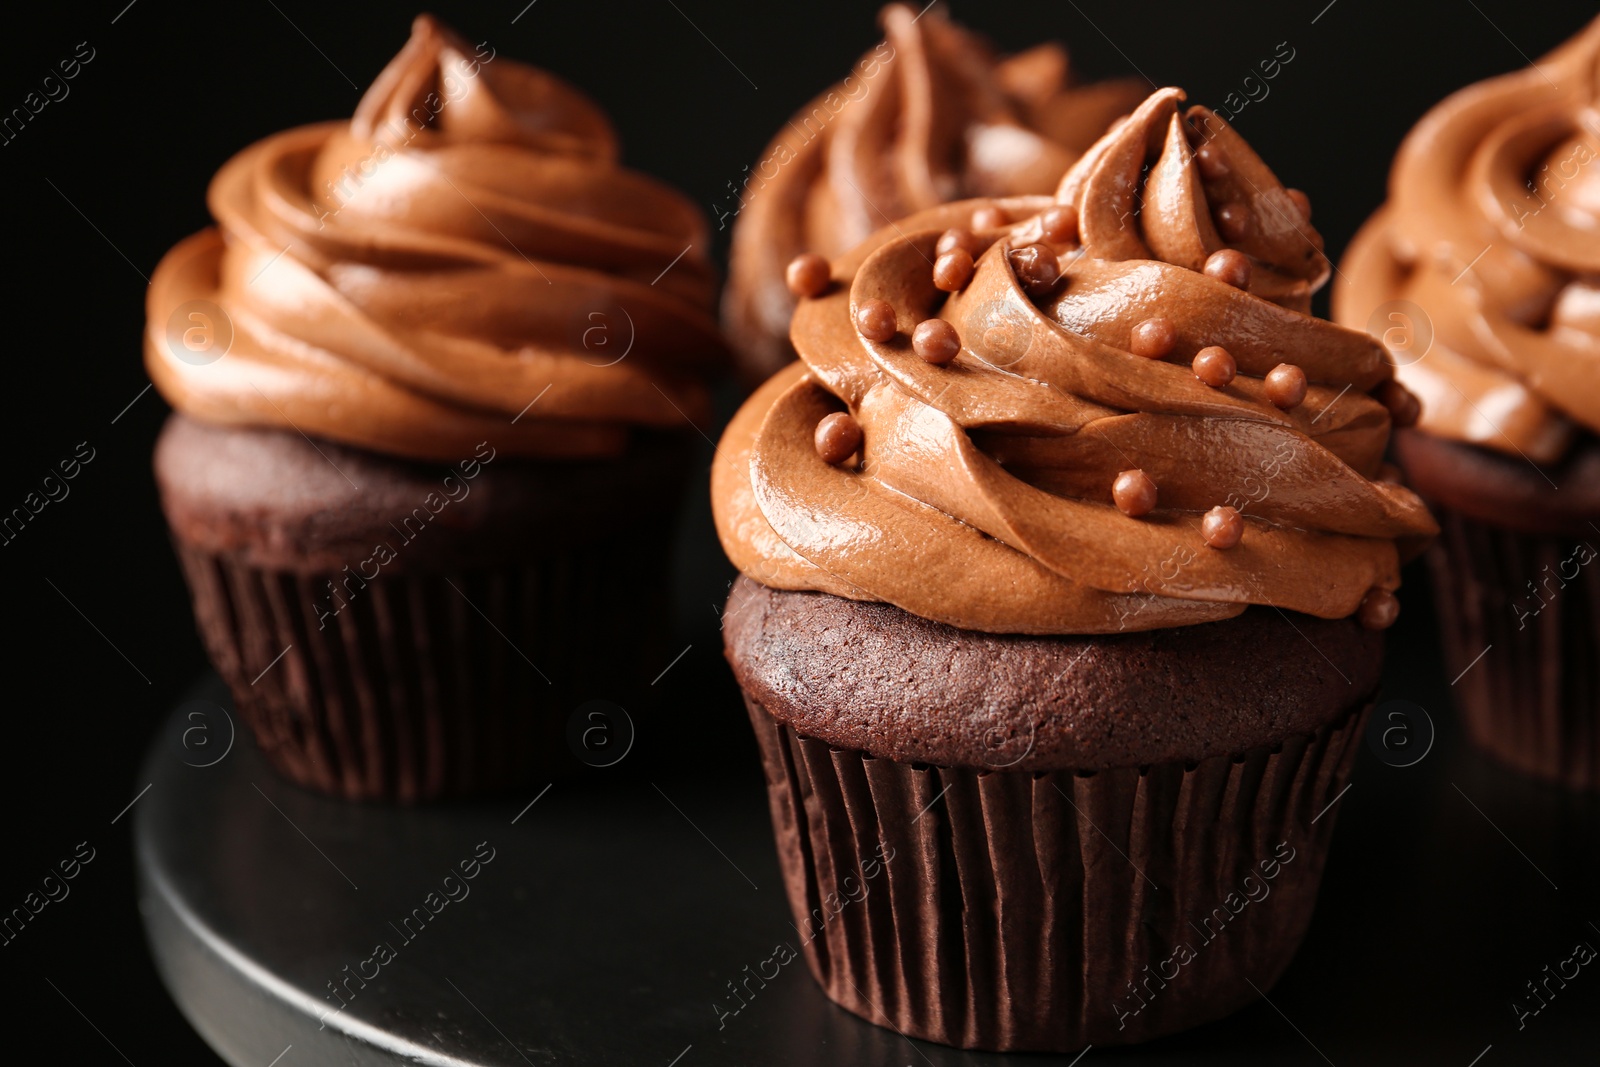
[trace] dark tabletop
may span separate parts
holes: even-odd
[[[1074,1057],[980,1055],[909,1041],[830,1005],[797,959],[732,1016],[725,986],[796,938],[778,873],[756,756],[720,663],[693,650],[664,677],[672,720],[643,727],[626,759],[583,780],[538,787],[506,801],[409,809],[330,802],[278,781],[242,735],[218,686],[181,706],[151,748],[144,768],[151,790],[135,811],[142,910],[163,976],[191,1023],[233,1064],[263,1066],[292,1045],[283,1064],[381,1063],[750,1065],[1071,1063]],[[1541,981],[1582,943],[1600,947],[1596,803],[1508,773],[1464,745],[1447,707],[1447,684],[1427,648],[1396,647],[1379,719],[1405,733],[1365,746],[1351,786],[1337,804],[1339,824],[1318,910],[1305,946],[1270,998],[1224,1021],[1136,1049],[1092,1049],[1094,1059],[1132,1063],[1301,1064],[1550,1064],[1595,1062],[1600,977],[1582,969],[1537,1012],[1524,983]]]

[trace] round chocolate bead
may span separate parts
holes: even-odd
[[[1362,626],[1370,630],[1383,630],[1392,626],[1398,617],[1400,606],[1397,598],[1389,591],[1375,588],[1369,591],[1363,598],[1357,612],[1358,619]]]
[[[946,320],[935,318],[920,322],[913,331],[913,348],[917,355],[929,364],[940,366],[947,365],[956,358],[961,348],[960,338],[954,326]]]
[[[869,340],[882,343],[891,340],[897,332],[897,322],[894,308],[886,301],[875,299],[864,302],[856,311],[854,317],[858,332]]]
[[[1204,265],[1204,272],[1207,276],[1240,289],[1248,289],[1252,270],[1248,257],[1236,249],[1226,248],[1213,253],[1208,257]]]
[[[1131,517],[1139,517],[1147,514],[1155,508],[1158,494],[1155,482],[1140,469],[1120,471],[1113,484],[1112,493],[1115,504],[1123,513]]]
[[[1242,203],[1229,203],[1221,206],[1213,213],[1218,230],[1226,241],[1232,243],[1240,243],[1250,236],[1252,229],[1252,224],[1249,206]]]
[[[1281,409],[1290,410],[1304,401],[1307,392],[1308,384],[1304,371],[1297,366],[1284,363],[1276,366],[1265,376],[1265,393],[1270,402]]]
[[[1043,237],[1048,241],[1059,244],[1075,244],[1079,238],[1079,213],[1073,205],[1062,204],[1049,209],[1040,216]]]
[[[933,267],[933,281],[936,288],[946,292],[956,292],[966,287],[973,275],[975,268],[973,257],[965,248],[956,247],[938,256]]]
[[[1227,386],[1236,377],[1237,367],[1235,359],[1224,347],[1212,345],[1201,349],[1196,355],[1192,364],[1193,371],[1197,378],[1210,387],[1219,388]]]
[[[1007,253],[1011,266],[1024,290],[1034,297],[1041,297],[1048,294],[1060,278],[1060,268],[1055,254],[1047,245],[1036,243],[1011,250]]]
[[[972,228],[976,231],[991,230],[1007,225],[1010,221],[1009,216],[1005,210],[997,206],[987,206],[977,209],[973,214],[971,220]]]
[[[798,298],[816,298],[826,291],[831,281],[831,268],[829,262],[822,256],[812,253],[806,253],[796,257],[788,264],[785,274],[787,287]]]
[[[814,445],[819,456],[828,464],[835,465],[842,463],[857,452],[863,440],[863,433],[859,424],[848,412],[834,412],[820,419],[814,431]]]
[[[1215,181],[1225,177],[1230,173],[1230,168],[1225,156],[1214,142],[1206,142],[1195,148],[1195,158],[1203,178],[1208,181]]]
[[[1160,316],[1156,316],[1137,323],[1130,333],[1129,350],[1134,354],[1145,358],[1159,359],[1170,353],[1176,345],[1177,332],[1170,320]]]
[[[1209,510],[1202,519],[1201,530],[1203,538],[1211,548],[1221,550],[1229,549],[1237,545],[1242,538],[1245,524],[1242,517],[1235,508],[1225,505],[1219,505]]]
[[[941,256],[957,248],[963,249],[972,257],[976,257],[982,249],[982,241],[970,230],[962,228],[949,228],[941,235],[936,245],[936,254]]]

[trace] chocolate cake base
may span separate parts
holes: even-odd
[[[1456,704],[1475,744],[1514,769],[1577,789],[1600,790],[1600,577],[1594,562],[1600,554],[1600,443],[1587,437],[1560,466],[1541,468],[1520,459],[1408,430],[1396,436],[1396,458],[1439,519],[1442,535],[1427,553]]]
[[[484,452],[452,465],[407,462],[277,431],[215,427],[174,415],[159,440],[154,461],[162,500],[208,654],[270,763],[297,784],[348,798],[411,801],[506,790],[583,771],[584,763],[568,744],[568,717],[584,703],[602,698],[647,715],[650,674],[664,662],[672,514],[688,458],[671,442],[638,457],[607,463],[535,464]]]
[[[918,618],[891,606],[768,589],[741,578],[725,613],[724,638],[763,754],[775,837],[802,949],[817,983],[842,1007],[910,1036],[972,1049],[1061,1052],[1145,1040],[1225,1016],[1269,989],[1287,967],[1310,921],[1337,810],[1381,670],[1381,640],[1348,620],[1316,620],[1253,607],[1235,620],[1176,630],[1098,638],[1043,638],[970,633]]]

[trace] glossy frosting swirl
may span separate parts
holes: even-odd
[[[851,74],[806,105],[777,134],[738,188],[714,210],[720,223],[735,217],[728,288],[724,295],[724,321],[748,376],[759,381],[795,357],[787,338],[794,300],[784,284],[784,268],[796,254],[810,251],[833,259],[893,220],[960,198],[1049,193],[1062,174],[1114,119],[1129,112],[1147,92],[1140,81],[1121,80],[1075,85],[1065,49],[1050,42],[1011,57],[1000,58],[982,38],[949,22],[940,6],[923,11],[893,3],[880,13],[886,40],[864,55]]]
[[[618,166],[615,136],[597,106],[556,78],[472,47],[424,15],[416,21],[411,39],[365,93],[352,120],[307,126],[267,138],[230,159],[211,183],[208,200],[217,225],[180,243],[159,264],[147,297],[146,365],[156,385],[174,407],[210,422],[285,428],[409,458],[456,460],[486,438],[510,455],[604,458],[624,451],[631,427],[683,427],[709,407],[704,379],[728,359],[711,314],[715,287],[704,221],[684,196]],[[179,342],[191,322],[233,334],[220,359]]]
[[[1344,325],[1372,330],[1397,344],[1398,377],[1423,400],[1423,428],[1436,434],[1549,464],[1562,458],[1578,434],[1600,431],[1600,69],[1600,19],[1533,67],[1470,86],[1450,96],[1428,113],[1406,138],[1391,172],[1388,202],[1365,226],[1351,245],[1333,294],[1334,315]]]
[[[1290,194],[1231,128],[1203,107],[1180,111],[1181,90],[1159,91],[1085,155],[1050,196],[986,199],[946,205],[899,220],[832,264],[832,289],[798,307],[791,333],[802,362],[779,372],[748,401],[729,426],[713,469],[714,508],[723,545],[739,570],[768,586],[890,602],[924,618],[991,632],[1098,634],[1221,620],[1259,603],[1329,618],[1352,615],[1370,592],[1399,586],[1400,543],[1437,532],[1424,506],[1408,489],[1379,479],[1392,418],[1368,393],[1391,379],[1390,363],[1375,339],[1310,316],[1302,308],[1329,270],[1317,237]],[[933,285],[931,265],[942,232],[997,206],[1015,221],[978,233],[984,246],[969,284],[947,297]],[[1077,208],[1081,241],[1049,241],[1064,280],[1032,297],[1017,277],[1011,250],[1041,242],[1046,210],[1064,204]],[[1236,244],[1254,264],[1248,292],[1201,272],[1209,253],[1223,248],[1213,216],[1227,203],[1253,220]],[[864,430],[860,463],[828,464],[812,444],[819,419],[846,409]],[[914,325],[931,317],[950,323],[962,341],[956,360],[940,367],[917,357],[909,340]],[[1119,471],[1140,468],[1160,487],[1156,510],[1134,519],[1113,504],[1111,488]],[[1285,411],[1268,401],[1263,376],[1282,361],[1300,366],[1311,383],[1303,402]],[[1244,537],[1226,551],[1210,547],[1202,535],[1202,512],[1229,501],[1243,513]],[[1131,326],[1157,315],[1173,324],[1177,343],[1163,359],[1130,352]],[[1222,388],[1205,385],[1188,365],[1199,349],[1224,345],[1237,361],[1239,376]],[[899,332],[883,343],[861,336],[853,314],[873,299],[892,304]],[[1204,139],[1227,168],[1207,179],[1196,165],[1194,142]]]

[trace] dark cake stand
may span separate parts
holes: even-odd
[[[1596,803],[1513,776],[1459,743],[1436,666],[1417,666],[1413,685],[1399,649],[1387,694],[1428,706],[1439,735],[1420,762],[1404,767],[1427,732],[1412,720],[1409,755],[1363,753],[1352,787],[1338,802],[1340,824],[1317,915],[1301,954],[1270,997],[1215,1025],[1134,1049],[1093,1048],[1081,1057],[979,1055],[908,1040],[835,1008],[781,946],[799,947],[779,879],[754,749],[717,659],[698,647],[674,676],[675,735],[694,744],[652,749],[645,729],[630,757],[585,779],[498,802],[403,809],[329,802],[282,782],[262,763],[215,681],[178,710],[148,755],[141,782],[151,786],[136,810],[142,912],[167,987],[193,1025],[228,1063],[250,1067],[403,1063],[495,1065],[783,1065],[1214,1064],[1506,1064],[1594,1062],[1600,1031],[1600,959],[1545,996],[1543,1009],[1518,1021],[1512,1002],[1537,1008],[1525,983],[1543,983],[1581,941],[1600,948],[1600,844]]]

